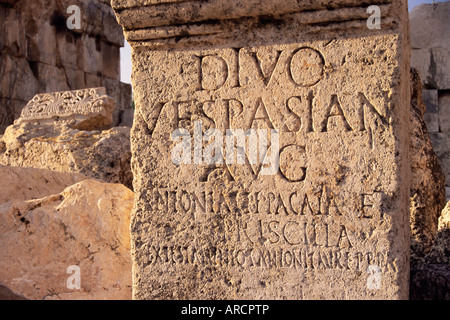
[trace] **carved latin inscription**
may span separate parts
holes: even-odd
[[[317,299],[398,298],[407,294],[408,235],[407,200],[408,101],[408,64],[404,57],[398,19],[395,25],[386,20],[382,30],[367,30],[364,18],[367,10],[353,1],[316,2],[259,0],[251,1],[219,1],[214,12],[203,11],[213,7],[211,1],[151,4],[117,0],[115,5],[133,47],[136,112],[132,136],[136,199],[132,220],[135,299]],[[400,8],[407,14],[404,0],[380,2],[386,18],[399,17]],[[367,285],[371,270],[380,270],[379,290]]]
[[[217,90],[227,84],[231,85],[231,87],[242,87],[241,75],[241,70],[252,68],[258,79],[263,83],[265,87],[268,87],[274,75],[275,71],[279,68],[284,68],[286,73],[291,81],[297,86],[302,87],[311,87],[318,83],[324,75],[325,64],[325,60],[321,52],[315,49],[307,47],[301,47],[293,51],[289,50],[275,50],[269,53],[269,63],[264,66],[257,50],[241,48],[233,49],[233,62],[217,54],[194,55],[198,65],[198,77],[197,90]],[[244,59],[249,65],[242,65]]]

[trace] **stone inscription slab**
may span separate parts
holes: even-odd
[[[370,1],[314,1],[285,1],[274,7],[275,1],[251,1],[254,6],[239,7],[242,1],[228,1],[213,12],[207,6],[218,1],[179,2],[160,2],[112,1],[133,47],[133,79],[137,108],[132,136],[136,199],[132,220],[134,271],[134,298],[143,299],[407,299],[409,268],[408,163],[409,65],[405,18],[407,14],[406,1],[380,1],[383,17],[381,30],[369,30],[362,18]],[[195,8],[204,3],[198,14],[178,8]],[[164,8],[168,13],[163,18],[156,13]]]

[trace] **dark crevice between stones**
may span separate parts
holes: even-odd
[[[0,300],[28,300],[28,299],[22,296],[15,293],[8,288],[2,285],[0,285]]]

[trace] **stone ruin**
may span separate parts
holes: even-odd
[[[101,131],[112,124],[116,101],[107,95],[104,87],[81,90],[38,94],[23,109],[20,118],[7,128],[0,140],[0,257],[0,299],[66,300],[71,299],[131,299],[130,214],[133,205],[132,178],[130,163],[130,127],[117,127]],[[78,268],[83,274],[83,285],[75,290],[67,283],[67,268]]]
[[[71,299],[131,299],[131,269],[129,220],[133,202],[130,143],[130,122],[132,115],[131,86],[120,82],[120,49],[124,44],[123,33],[107,0],[52,0],[46,1],[0,0],[0,187],[0,299],[66,300]],[[68,5],[78,5],[81,10],[81,29],[67,29]],[[80,288],[75,290],[68,285],[68,266],[80,267],[83,277]]]
[[[90,177],[113,183],[120,183],[132,189],[132,176],[130,164],[131,157],[130,144],[130,127],[114,127],[108,130],[104,130],[111,126],[115,109],[115,101],[107,95],[105,88],[91,88],[81,90],[39,94],[34,97],[23,109],[19,118],[10,126],[6,129],[4,135],[0,137],[0,164],[12,166],[28,167],[54,170],[64,172],[75,172],[84,174]]]
[[[382,12],[381,29],[367,28],[367,9],[371,1],[341,0],[337,1],[255,0],[160,1],[112,0],[112,6],[133,50],[133,79],[137,107],[131,137],[129,128],[117,127],[104,131],[125,116],[116,91],[102,82],[90,89],[37,94],[24,108],[0,138],[0,168],[2,191],[0,202],[0,299],[131,299],[182,299],[448,299],[450,273],[448,256],[450,204],[445,209],[445,179],[426,127],[432,117],[418,72],[409,68],[409,36],[406,0],[384,0],[377,4]],[[83,286],[76,291],[64,286],[68,264],[83,268]],[[101,33],[112,12],[104,9],[101,20],[83,20],[88,27],[79,38]],[[108,1],[87,1],[80,5],[88,12],[94,12]],[[1,10],[21,9],[19,1],[0,1]],[[110,44],[109,33],[99,39]],[[131,174],[131,149],[134,180]]]
[[[446,177],[447,197],[450,201],[450,36],[450,1],[432,4],[425,4],[415,7],[410,14],[412,54],[411,55],[411,65],[418,70],[424,87],[423,96],[426,106],[426,111],[424,116],[433,144],[435,150],[439,158]]]
[[[107,92],[116,102],[116,109],[113,115],[112,126],[125,125],[132,126],[128,120],[132,112],[131,93],[131,85],[120,82],[120,47],[124,47],[124,39],[121,27],[117,23],[116,19],[108,0],[55,0],[45,1],[23,0],[0,0],[0,134],[20,116],[23,107],[37,94],[100,87],[105,87]],[[66,9],[72,5],[80,6],[81,13],[81,29],[68,29],[66,22],[70,15]]]
[[[344,0],[334,1],[259,0],[142,2],[135,0],[112,0],[112,6],[133,50],[133,80],[137,107],[131,136],[136,200],[131,219],[133,270],[133,297],[138,299],[406,299],[409,295],[409,132],[410,86],[408,21],[407,0],[380,0],[382,28],[372,30],[367,27],[367,1]],[[252,129],[259,133],[254,143],[238,134]],[[252,162],[250,152],[259,138],[259,163]],[[223,151],[225,135],[240,146]],[[275,170],[262,174],[269,158]],[[176,162],[173,155],[180,150],[185,153]],[[233,162],[234,157],[244,157],[243,163]]]
[[[410,211],[411,237],[411,267],[410,298],[415,300],[432,299],[450,299],[450,257],[448,251],[450,244],[449,205],[440,213],[445,203],[444,184],[447,188],[447,200],[450,199],[450,59],[450,41],[448,35],[450,31],[450,2],[418,5],[410,14],[412,52],[411,57],[411,66],[417,69],[418,73],[415,80],[414,88],[423,87],[421,98],[413,100],[413,109],[419,110],[426,124],[419,126],[412,121],[412,140],[416,139],[418,131],[424,132],[427,137],[421,143],[422,147],[417,148],[418,144],[414,142],[411,151],[411,160],[414,179],[411,185]],[[437,156],[423,157],[425,149],[434,149]],[[414,108],[415,101],[417,108]]]
[[[108,127],[113,121],[112,117],[115,107],[115,100],[108,96],[107,97],[105,88],[92,88],[89,89],[41,94],[36,95],[23,109],[19,118],[14,123],[18,124],[30,122],[42,125],[68,124],[72,128],[83,130],[94,130]]]

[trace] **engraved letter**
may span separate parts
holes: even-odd
[[[216,55],[205,55],[203,56],[195,56],[198,60],[198,91],[205,90],[217,90],[223,86],[226,82],[228,78],[228,66],[226,61],[222,58]]]
[[[329,129],[329,121],[331,117],[340,117],[345,131],[350,131],[352,130],[346,119],[343,111],[339,101],[337,95],[332,95],[331,101],[329,107],[328,106],[326,117],[323,122],[322,127],[322,132],[327,132]],[[337,126],[337,123],[334,124]]]
[[[189,131],[186,129],[182,128],[174,131],[171,137],[172,141],[177,142],[181,137],[181,141],[172,149],[171,155],[172,157],[172,161],[175,165],[186,164],[191,164],[191,137]]]
[[[253,59],[257,67],[258,74],[263,81],[266,87],[267,87],[269,83],[272,78],[274,71],[275,70],[281,55],[282,51],[277,51],[275,62],[270,66],[268,71],[268,75],[266,76],[263,71],[262,64],[258,57],[257,52],[249,52],[250,55]]]

